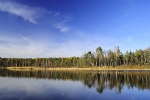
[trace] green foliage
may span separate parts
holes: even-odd
[[[128,66],[129,65],[137,65],[150,64],[150,48],[149,48],[145,50],[140,49],[135,51],[135,52],[128,51],[127,50],[125,54],[122,54],[119,48],[119,46],[114,48],[116,49],[113,52],[111,49],[107,51],[103,51],[101,47],[99,46],[100,47],[96,48],[96,53],[90,51],[86,53],[81,57],[77,57],[63,58],[64,57],[60,58],[61,57],[57,58],[34,58],[36,59],[28,58],[0,58],[0,66],[8,67],[12,66],[19,67],[29,66],[42,67],[95,67],[100,66],[98,67],[107,66],[112,66],[112,67],[124,65]]]

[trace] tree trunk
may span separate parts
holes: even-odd
[[[97,66],[97,57],[96,59],[96,68]]]

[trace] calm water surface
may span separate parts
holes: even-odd
[[[103,99],[110,100],[150,100],[150,71],[14,71],[6,70],[2,69],[4,70],[0,70],[0,100],[24,100],[28,99],[32,100],[32,99],[36,100],[40,99],[47,100],[45,99],[56,100],[64,100],[68,99],[75,100],[79,99],[82,100],[105,100]]]

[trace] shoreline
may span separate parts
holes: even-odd
[[[15,70],[20,71],[24,70],[25,71],[29,71],[33,70],[31,71],[36,70],[34,71],[39,70],[65,70],[63,71],[67,70],[65,71],[72,70],[150,70],[150,67],[121,67],[117,66],[119,67],[94,67],[86,68],[88,67],[84,68],[72,67],[67,68],[67,67],[62,68],[64,67],[46,67],[48,68],[42,67],[0,67],[2,69],[3,69],[6,68],[4,69]]]

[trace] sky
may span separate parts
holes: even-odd
[[[85,53],[92,51],[96,52],[96,48],[100,46],[104,51],[110,50],[114,50],[114,46],[119,46],[120,50],[124,54],[127,50],[135,52],[136,49],[145,49],[149,47],[150,41],[149,39],[150,35],[150,0],[0,0],[0,57],[17,58],[34,58],[38,57],[42,58],[55,57],[71,57],[75,56],[80,57]]]

